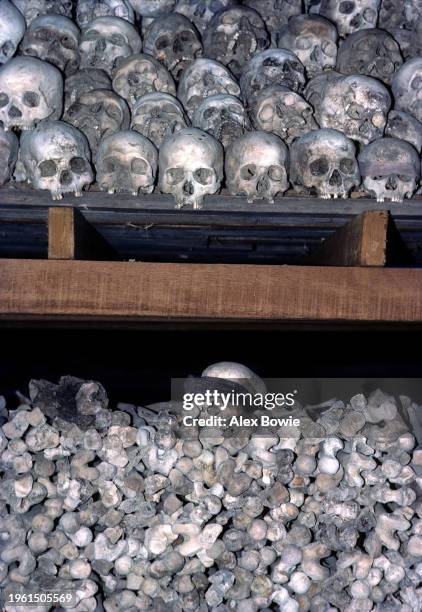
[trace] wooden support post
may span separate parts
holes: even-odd
[[[49,259],[71,260],[113,260],[117,259],[116,252],[88,221],[84,217],[80,211],[74,208],[66,207],[50,207],[48,217],[48,255]]]

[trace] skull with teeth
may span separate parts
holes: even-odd
[[[321,129],[309,133],[299,138],[291,145],[290,177],[296,191],[308,193],[314,193],[320,197],[326,199],[342,197],[346,198],[352,189],[360,184],[360,176],[354,143],[341,132],[331,129]]]
[[[386,137],[372,142],[362,149],[358,159],[365,189],[380,201],[389,200],[396,202],[403,202],[404,198],[409,198],[415,193],[420,175],[420,161],[417,152],[412,145],[405,141],[394,138]]]
[[[33,20],[42,15],[52,14],[62,15],[72,19],[73,0],[12,0],[14,5],[16,6],[24,17],[28,26],[29,26]]]
[[[261,17],[255,10],[247,7],[233,7],[217,13],[211,21],[203,36],[204,48],[206,56],[214,59],[226,65],[237,78],[241,75],[244,66],[251,57],[256,53],[264,50],[268,47],[270,42],[268,33]]]
[[[95,154],[101,139],[121,130],[125,130],[129,128],[130,120],[130,111],[125,101],[119,96],[113,92],[108,90],[92,90],[81,95],[74,104],[70,106],[65,115],[65,120],[79,129],[84,133],[88,140],[92,153]]]
[[[301,92],[305,83],[304,67],[296,55],[290,51],[285,49],[269,49],[255,55],[248,63],[245,68],[241,78],[240,83],[243,99],[248,101],[249,106],[253,104],[257,94],[265,88],[270,86],[281,85],[295,92]]]
[[[413,145],[420,155],[422,148],[422,123],[421,123],[411,115],[402,111],[392,110],[389,114],[385,131],[385,135],[406,141]]]
[[[2,129],[0,129],[0,185],[3,185],[10,180],[17,160],[19,147],[19,140],[13,132],[6,132]]]
[[[256,129],[274,133],[283,139],[286,143],[290,144],[293,140],[307,132],[318,129],[318,126],[314,119],[312,107],[298,94],[282,86],[277,86],[264,89],[258,95],[252,107],[251,116],[253,124]]]
[[[17,171],[20,178],[25,177],[36,189],[49,190],[55,200],[61,199],[64,193],[72,192],[77,196],[81,196],[83,190],[93,182],[93,175],[90,163],[90,152],[88,142],[83,134],[75,127],[60,121],[47,121],[40,124],[32,131],[22,134]]]
[[[133,25],[123,19],[116,17],[100,17],[95,19],[83,28],[80,44],[81,64],[81,68],[99,68],[104,70],[110,75],[117,66],[123,59],[140,52],[142,47],[142,42],[140,36]]]
[[[187,127],[188,121],[183,108],[179,101],[172,95],[161,92],[155,92],[141,97],[133,107],[131,128],[149,139],[159,149],[165,137],[169,135],[177,132]]]
[[[3,0],[0,4],[0,64],[3,64],[13,57],[19,43],[22,39],[25,33],[26,26],[25,19],[17,8],[8,0]]]
[[[235,96],[239,96],[240,92],[240,88],[236,81],[227,68],[220,63],[209,59],[201,58],[192,63],[182,74],[179,84],[177,95],[186,110],[189,117],[192,118],[195,111],[204,98],[214,95],[221,94],[229,94]]]
[[[130,4],[135,12],[143,18],[155,18],[167,15],[173,12],[174,8],[177,3],[177,0],[129,0]]]
[[[402,110],[414,116],[418,121],[422,122],[422,57],[416,57],[406,62],[398,71],[393,78],[392,89],[395,100],[395,109]]]
[[[225,149],[236,139],[250,129],[250,123],[245,109],[241,101],[236,97],[226,94],[221,94],[206,98],[199,106],[196,110],[192,120],[192,125],[205,131],[219,140]]]
[[[372,28],[376,27],[378,16],[379,8],[381,0],[322,0],[320,10],[320,14],[328,19],[336,25],[340,36],[344,37],[351,33],[361,29]]]
[[[244,0],[242,4],[258,11],[264,21],[267,28],[271,35],[273,46],[276,46],[276,36],[282,26],[286,24],[291,17],[301,14],[302,6],[302,0],[288,0],[284,1],[276,0]]]
[[[130,108],[133,108],[137,101],[143,96],[147,94],[159,91],[175,95],[176,91],[174,81],[171,75],[163,65],[154,58],[148,55],[138,54],[129,57],[120,64],[114,75],[113,84],[113,89],[128,102]]]
[[[73,74],[77,71],[79,63],[79,54],[78,49],[80,34],[79,30],[69,18],[58,15],[45,15],[37,18],[32,22],[27,31],[21,45],[21,51],[23,55],[33,56],[46,61],[56,66],[67,75]]]
[[[221,144],[210,135],[196,128],[187,128],[167,137],[161,146],[159,158],[159,185],[162,192],[174,195],[177,209],[186,206],[191,206],[195,209],[201,209],[204,197],[208,194],[215,194],[219,189],[223,179],[223,149]]]
[[[136,197],[139,193],[148,194],[153,192],[157,173],[158,153],[154,145],[146,138],[137,132],[129,131],[121,131],[107,137],[102,140],[97,151],[96,160],[97,181],[101,189],[111,194],[118,192],[129,192]]]
[[[326,86],[320,110],[320,127],[338,129],[350,138],[365,144],[383,135],[388,113],[391,105],[391,98],[386,88],[377,80],[370,77],[353,75],[340,78]]]
[[[178,0],[177,5],[175,10],[186,17],[195,24],[200,33],[204,33],[210,22],[216,13],[223,10],[239,4],[238,0]]]
[[[337,31],[335,26],[325,18],[318,15],[299,15],[291,18],[286,26],[281,29],[278,35],[278,46],[287,49],[295,53],[305,67],[309,77],[312,77],[320,73],[324,70],[335,67],[337,55]]]
[[[104,89],[111,90],[112,88],[111,80],[107,74],[107,73],[100,69],[89,68],[80,70],[73,75],[65,79],[64,88],[65,101],[64,105],[65,111],[84,93],[86,93],[95,89]]]
[[[403,62],[399,46],[392,36],[388,32],[375,28],[358,31],[348,36],[339,49],[337,61],[337,69],[343,74],[362,74],[376,78],[390,85],[394,74]]]
[[[39,122],[45,119],[57,119],[61,116],[63,103],[63,80],[61,74],[57,68],[48,63],[35,58],[25,57],[16,57],[0,68],[0,119],[6,131],[13,128],[25,130],[32,129]]]
[[[112,16],[121,18],[131,23],[135,21],[134,11],[127,0],[78,0],[76,10],[76,21],[80,27],[84,27],[96,18],[101,17]]]
[[[181,72],[197,58],[201,56],[203,51],[200,36],[194,25],[184,16],[174,13],[174,14],[154,20],[146,32],[144,43],[144,52],[151,55],[164,64],[176,80],[178,80]]]
[[[333,82],[342,77],[342,74],[332,70],[319,74],[311,79],[306,86],[304,90],[304,97],[309,104],[313,107],[315,119],[320,123],[319,115],[320,116],[321,103],[324,97],[325,88],[329,83]]]
[[[249,204],[258,199],[267,199],[271,204],[279,193],[283,194],[288,188],[289,183],[287,171],[289,160],[289,153],[287,147],[278,136],[266,132],[258,131],[244,134],[227,149],[225,168],[228,188],[231,194],[246,196]]]

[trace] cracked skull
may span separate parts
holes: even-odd
[[[149,139],[159,149],[165,137],[181,130],[187,127],[188,121],[183,108],[179,101],[173,96],[169,94],[161,92],[156,92],[146,95],[140,98],[132,109],[132,119],[131,128]]]
[[[16,6],[24,17],[29,27],[33,20],[42,15],[52,14],[62,15],[72,19],[72,10],[73,4],[72,0],[12,0],[14,5]]]
[[[0,128],[0,185],[3,185],[11,179],[18,155],[19,143],[18,139],[13,132],[6,132]]]
[[[81,63],[80,68],[99,68],[104,70],[110,75],[117,66],[123,59],[140,52],[142,47],[142,42],[140,36],[134,26],[127,21],[116,17],[100,17],[95,19],[83,28],[80,44]]]
[[[377,24],[380,0],[322,0],[320,10],[320,14],[328,19],[336,25],[339,35],[343,37],[358,30],[368,28],[374,28]]]
[[[125,130],[129,128],[130,120],[130,111],[125,101],[119,96],[113,92],[108,90],[94,90],[82,94],[70,107],[65,115],[65,120],[79,129],[84,133],[88,140],[93,155],[97,150],[101,139],[121,130]]]
[[[157,173],[158,153],[154,145],[146,138],[137,132],[129,131],[121,131],[102,139],[97,152],[96,161],[97,181],[101,189],[109,193],[128,192],[136,196],[140,194],[148,194],[153,192]]]
[[[253,124],[256,129],[262,130],[276,134],[289,144],[296,138],[312,130],[318,129],[318,126],[314,119],[312,107],[298,94],[282,86],[276,86],[263,89],[258,95],[251,109],[251,116]]]
[[[182,71],[190,65],[194,60],[202,55],[202,44],[200,36],[195,26],[184,16],[174,13],[174,14],[154,20],[147,30],[144,42],[144,52],[151,55],[164,64],[176,80],[178,80]]]
[[[395,100],[395,109],[402,110],[414,116],[418,121],[422,122],[422,57],[416,57],[406,62],[398,71],[394,76],[392,84],[392,89]]]
[[[199,106],[196,110],[192,120],[192,125],[203,130],[216,138],[226,148],[236,139],[250,129],[250,123],[245,109],[241,101],[236,97],[226,94],[221,94],[206,98]]]
[[[286,48],[295,53],[306,69],[307,74],[310,78],[324,71],[335,67],[337,55],[337,31],[335,26],[325,18],[318,15],[300,15],[290,19],[287,25],[280,30],[278,37],[278,47]]]
[[[291,153],[290,176],[296,190],[300,192],[313,193],[325,199],[347,197],[351,190],[360,184],[360,176],[354,143],[341,132],[331,129],[321,129],[309,133],[296,140],[291,147]]]
[[[0,64],[3,64],[13,57],[16,51],[18,45],[22,39],[25,33],[26,25],[25,20],[19,10],[8,0],[3,0],[0,4]]]
[[[245,65],[254,54],[264,50],[270,45],[269,36],[262,18],[255,10],[248,7],[239,6],[227,9],[216,14],[209,24],[203,36],[204,50],[206,56],[215,59],[228,67],[235,76],[239,78]]]
[[[61,116],[63,101],[63,80],[59,70],[50,64],[34,58],[26,57],[16,57],[0,68],[0,120],[6,130],[14,128],[25,130],[31,129],[39,122],[45,119],[57,119]]]
[[[216,193],[220,188],[223,178],[223,147],[215,138],[203,131],[195,128],[186,128],[166,138],[161,146],[159,158],[159,185],[162,192],[174,195],[177,209],[186,206],[191,206],[195,209],[201,208],[205,195]]]
[[[218,12],[239,4],[238,0],[178,0],[175,10],[189,19],[197,28],[199,32],[204,33],[210,22],[216,13]]]
[[[61,199],[64,193],[72,192],[77,196],[81,196],[83,190],[93,182],[93,175],[90,163],[90,152],[88,142],[84,135],[75,127],[61,121],[47,121],[37,126],[33,131],[25,132],[22,136],[18,162],[20,177],[25,177],[36,189],[47,190],[51,192],[53,199]]]
[[[287,170],[289,162],[289,153],[287,147],[278,136],[265,132],[257,131],[244,134],[227,149],[225,168],[228,188],[231,194],[246,196],[249,204],[258,199],[267,199],[271,204],[278,194],[283,194],[288,188],[289,184]]]
[[[90,22],[99,17],[103,17],[112,16],[121,18],[133,24],[135,21],[134,11],[127,0],[78,0],[76,10],[76,21],[81,28],[89,24]]]
[[[326,86],[320,110],[320,127],[338,129],[350,138],[365,144],[383,135],[388,113],[391,105],[391,98],[386,88],[377,80],[370,77],[353,75],[340,78]]]
[[[49,62],[57,67],[67,75],[73,74],[77,71],[79,63],[79,54],[78,49],[80,34],[79,30],[71,20],[66,17],[58,15],[45,15],[37,18],[33,21],[27,30],[21,45],[21,50],[22,54],[38,58]]]
[[[263,19],[268,30],[271,35],[273,46],[276,46],[276,37],[281,27],[287,23],[291,17],[301,14],[302,8],[302,4],[301,0],[243,0],[243,5],[248,6],[258,11]]]
[[[402,202],[406,198],[410,198],[415,193],[420,175],[420,161],[417,152],[412,145],[405,141],[394,138],[385,137],[372,142],[363,148],[358,158],[364,188],[379,201],[390,200],[394,202]]]
[[[130,108],[133,108],[137,101],[146,94],[156,92],[163,92],[175,95],[176,91],[173,78],[164,66],[154,58],[148,55],[138,54],[130,57],[123,61],[118,68],[115,73],[113,81],[113,89],[128,102]]]

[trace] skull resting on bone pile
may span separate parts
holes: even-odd
[[[337,26],[337,29],[340,36],[344,37],[360,29],[375,28],[377,24],[379,8],[381,0],[321,0],[320,14],[328,19]]]
[[[139,54],[131,56],[122,62],[114,73],[113,88],[116,92],[128,102],[130,108],[132,109],[138,100],[146,94],[158,91],[176,95],[176,88],[172,76],[163,65],[154,58],[148,55]]]
[[[183,108],[179,101],[173,96],[169,94],[161,92],[156,92],[146,95],[140,98],[132,109],[132,117],[131,128],[146,137],[159,149],[165,137],[181,130],[188,126],[188,121]]]
[[[383,135],[388,113],[391,105],[391,98],[386,88],[377,80],[370,77],[353,75],[343,77],[331,83],[327,84],[321,104],[319,118],[321,127],[338,129],[350,138],[362,143],[367,144]]]
[[[182,103],[189,117],[192,118],[195,111],[204,98],[214,95],[221,94],[227,94],[235,96],[240,96],[240,87],[228,69],[220,63],[206,58],[200,58],[194,62],[182,73],[178,87],[177,96]]]
[[[225,167],[227,186],[231,194],[246,196],[249,203],[257,199],[267,199],[271,204],[278,194],[283,194],[289,187],[288,175],[289,155],[287,147],[278,136],[262,131],[257,131],[244,134],[227,149]]]
[[[134,26],[127,21],[116,17],[100,17],[87,24],[83,29],[80,44],[81,61],[80,68],[99,68],[104,70],[111,76],[117,66],[123,59],[140,52],[142,47],[142,42],[140,36]]]
[[[385,131],[385,135],[406,141],[413,145],[420,155],[422,149],[422,123],[421,123],[411,115],[403,111],[392,110],[389,114]]]
[[[134,11],[127,0],[78,0],[76,10],[76,21],[81,28],[87,25],[96,18],[101,17],[112,16],[121,18],[133,24],[135,21]]]
[[[251,128],[247,113],[241,101],[236,97],[226,94],[219,94],[204,99],[195,112],[192,121],[193,126],[199,128],[215,137],[222,144],[225,149],[235,140]]]
[[[65,112],[83,93],[86,93],[95,89],[106,89],[111,90],[112,86],[111,79],[104,70],[93,68],[87,68],[81,70],[65,79],[64,88],[64,94],[65,98],[64,105]]]
[[[286,24],[291,17],[302,14],[302,0],[287,0],[283,1],[277,0],[244,0],[242,5],[255,9],[260,14],[263,19],[267,29],[271,35],[272,45],[276,47],[276,37],[281,27]]]
[[[0,185],[3,185],[11,179],[14,170],[18,155],[19,145],[18,137],[12,132],[6,132],[2,129],[0,129]]]
[[[25,34],[26,24],[25,20],[19,10],[8,0],[3,0],[0,4],[0,64],[3,64],[13,57],[20,42]]]
[[[223,158],[224,154],[222,146],[214,137],[196,128],[186,128],[167,137],[161,145],[159,157],[159,185],[161,192],[174,195],[177,209],[186,206],[191,206],[195,209],[201,208],[205,195],[214,194],[220,189],[223,178]]]
[[[47,61],[54,65],[67,75],[73,74],[78,70],[79,62],[79,52],[78,48],[80,35],[79,29],[69,18],[59,15],[44,15],[35,19],[28,28],[20,47],[22,55],[26,55]]]
[[[185,16],[195,25],[200,33],[203,34],[216,13],[231,7],[239,5],[239,0],[178,0],[175,10],[176,12]]]
[[[33,130],[22,135],[16,174],[21,179],[25,176],[35,189],[49,190],[55,200],[61,199],[64,193],[73,193],[77,196],[81,196],[83,189],[89,186],[93,181],[93,174],[90,163],[90,151],[87,139],[77,128],[61,121],[47,121],[41,123]]]
[[[4,129],[7,130],[15,128],[25,130],[33,129],[36,124],[45,119],[57,119],[61,116],[63,103],[63,81],[60,71],[55,67],[48,63],[35,58],[25,57],[15,57],[0,68],[0,120],[3,124]]]
[[[392,84],[392,89],[395,100],[395,109],[402,110],[410,114],[422,123],[422,57],[417,57],[405,62],[394,76]]]
[[[420,162],[418,154],[414,147],[406,141],[388,137],[384,137],[372,142],[363,148],[358,158],[364,188],[379,201],[390,200],[394,202],[403,202],[404,198],[410,198],[416,191],[420,175]]]
[[[14,5],[16,6],[24,17],[27,25],[29,27],[33,20],[42,15],[51,14],[56,14],[65,16],[72,19],[72,14],[73,0],[12,0]]]
[[[342,77],[342,75],[336,71],[330,70],[331,71],[326,71],[312,78],[307,84],[303,93],[304,97],[309,104],[313,107],[315,119],[320,123],[320,118],[319,120],[321,105],[326,87],[329,83],[333,82]]]
[[[84,93],[68,109],[64,117],[65,120],[79,129],[84,133],[88,140],[91,150],[94,155],[97,150],[101,139],[114,133],[119,131],[128,129],[130,124],[130,111],[125,101],[115,93],[109,90],[92,90],[92,91]]]
[[[309,133],[296,140],[291,147],[290,170],[290,177],[296,191],[317,195],[322,198],[326,199],[342,197],[346,198],[352,189],[360,185],[360,175],[356,155],[355,145],[352,141],[339,131],[331,129],[321,129]]]
[[[96,156],[97,181],[101,189],[109,193],[128,192],[135,196],[141,193],[148,194],[153,192],[156,179],[158,162],[158,153],[154,145],[146,138],[139,133],[128,130],[116,133],[105,138],[100,143]]]
[[[201,38],[195,26],[184,16],[175,13],[165,17],[155,19],[146,31],[144,42],[144,52],[151,55],[164,64],[176,80],[178,80],[181,72],[197,58],[202,56],[202,45]]]
[[[280,31],[277,38],[278,43],[278,47],[288,49],[295,53],[306,69],[307,75],[311,78],[316,75],[327,69],[335,68],[337,56],[337,39],[338,37],[336,27],[328,20],[318,15],[299,15],[291,18],[288,23]]]
[[[399,46],[392,36],[388,32],[375,28],[358,31],[348,36],[339,48],[337,60],[337,70],[343,74],[361,74],[379,79],[387,84],[391,84],[394,74],[403,63],[402,57]]]
[[[296,138],[312,130],[318,129],[318,125],[314,119],[312,106],[307,102],[298,94],[282,86],[267,87],[259,93],[251,109],[251,118],[255,129],[271,132],[282,138],[288,145]]]
[[[295,92],[300,94],[305,84],[305,80],[304,67],[296,55],[290,51],[285,49],[269,49],[261,53],[255,55],[247,64],[240,80],[240,85],[242,93],[243,99],[251,106],[259,92],[269,86],[282,85]]]
[[[173,12],[177,3],[177,0],[128,0],[133,9],[136,13],[144,18],[155,18],[164,16],[169,14]]]
[[[245,65],[254,54],[266,49],[270,43],[269,36],[262,18],[255,10],[248,7],[239,6],[227,9],[217,13],[212,19],[203,35],[204,51],[206,56],[215,59],[228,67],[235,76],[239,78]]]

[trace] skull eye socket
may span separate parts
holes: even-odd
[[[76,42],[70,36],[64,35],[61,39],[61,45],[67,49],[75,50],[77,45],[76,46]]]
[[[203,185],[207,185],[211,184],[214,178],[214,174],[213,171],[207,168],[198,168],[194,173],[194,177],[196,181]]]
[[[75,157],[70,160],[70,167],[73,173],[78,174],[82,174],[86,169],[86,162],[83,158],[79,157]]]
[[[115,33],[111,35],[109,39],[112,44],[116,46],[123,46],[126,44],[126,40],[124,36],[120,34],[116,33]]]
[[[302,50],[307,50],[311,48],[312,47],[312,43],[311,39],[305,36],[301,36],[296,39],[296,45],[297,49]]]
[[[142,175],[143,175],[147,174],[148,168],[146,161],[140,158],[134,158],[131,162],[131,172],[135,174]]]
[[[274,111],[273,107],[269,104],[267,104],[260,110],[259,114],[259,118],[263,121],[267,121],[272,119],[274,112]]]
[[[158,38],[155,44],[156,49],[158,50],[162,50],[168,48],[170,45],[170,39],[166,36],[162,36]]]
[[[23,97],[23,101],[25,105],[31,108],[36,108],[39,104],[39,95],[35,92],[28,91],[24,93]]]
[[[420,90],[422,87],[422,77],[418,76],[417,76],[412,80],[411,84],[411,88],[414,90]]]
[[[208,120],[212,118],[216,113],[216,109],[213,107],[209,108],[208,108],[203,112],[203,116],[205,120]]]
[[[178,36],[179,39],[183,42],[187,42],[191,41],[195,38],[193,35],[193,33],[188,30],[183,30]]]
[[[354,172],[355,168],[355,163],[353,159],[345,158],[344,158],[340,161],[339,168],[340,166],[340,171],[345,174],[351,174]]]
[[[45,42],[50,40],[52,36],[52,32],[50,30],[43,28],[38,28],[33,32],[33,36],[39,40],[44,41],[46,41]]]
[[[39,169],[41,177],[46,178],[55,176],[57,172],[57,167],[54,161],[52,160],[43,160],[39,165]]]
[[[248,164],[244,166],[243,166],[240,171],[240,175],[242,179],[247,181],[251,180],[255,177],[257,173],[257,169],[255,165],[256,164]]]
[[[107,105],[105,109],[107,115],[111,118],[117,121],[120,120],[121,116],[120,109],[113,105]]]
[[[398,179],[403,182],[408,182],[414,179],[413,178],[413,177],[406,175],[398,175]]]
[[[326,158],[322,157],[315,160],[310,164],[310,170],[312,175],[315,176],[322,176],[326,174],[328,172],[329,168],[328,162]]]
[[[326,41],[328,42],[323,43],[322,47],[323,51],[326,55],[331,56],[331,57],[336,56],[337,52],[337,47],[335,43],[331,41]]]
[[[183,168],[170,168],[172,169],[168,169],[166,173],[168,181],[171,185],[175,185],[181,182],[184,178],[184,172]]]
[[[1,94],[0,92],[0,108],[6,106],[9,102],[9,98],[7,94],[2,92]]]
[[[285,174],[283,168],[280,166],[271,166],[269,169],[268,174],[271,180],[276,181],[281,181],[284,177]]]
[[[338,9],[341,14],[350,14],[354,11],[355,7],[355,3],[351,1],[344,1],[342,2],[341,2]]]
[[[94,30],[90,30],[85,33],[84,37],[83,37],[85,41],[93,41],[98,39],[100,35],[98,31]]]

